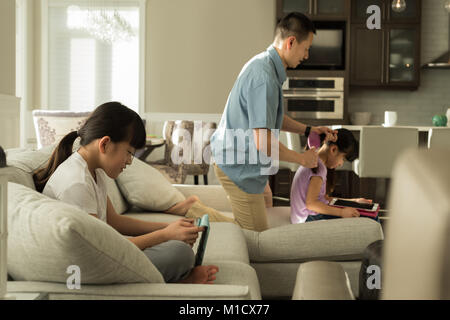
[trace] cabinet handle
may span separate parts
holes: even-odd
[[[384,84],[385,75],[385,71],[386,57],[388,53],[386,52],[385,47],[385,32],[383,31],[381,31],[382,35],[382,52],[381,59],[382,57],[381,66],[381,84]]]
[[[386,42],[387,50],[386,49],[387,55],[386,54],[387,60],[387,62],[385,67],[386,69],[385,73],[386,79],[385,77],[385,82],[387,85],[390,81],[389,82],[390,72],[390,30],[389,28],[386,32],[386,38],[387,38]]]
[[[313,6],[314,6],[313,0],[309,0],[309,12],[312,16],[312,14],[316,14],[315,9]]]

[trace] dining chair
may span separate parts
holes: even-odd
[[[81,127],[91,112],[89,111],[78,111],[80,112],[61,110],[39,110],[37,109],[32,111],[33,120],[35,128],[38,149],[56,143],[66,135],[72,131],[77,130]]]
[[[360,132],[359,149],[359,159],[353,160],[353,171],[359,178],[359,188],[360,196],[369,198],[375,200],[377,191],[376,178],[384,179],[385,187],[385,195],[388,188],[389,178],[391,178],[393,165],[397,158],[406,150],[412,148],[418,148],[419,133],[417,128],[409,128],[393,127],[363,126]],[[386,205],[384,195],[380,201],[383,206]]]
[[[173,120],[164,122],[163,135],[165,141],[165,149],[164,158],[153,162],[148,162],[163,174],[171,183],[182,184],[184,183],[188,175],[194,175],[194,184],[198,184],[198,176],[203,175],[204,185],[208,184],[207,176],[210,166],[209,159],[204,158],[209,155],[208,150],[210,147],[210,138],[217,127],[216,122],[178,120]],[[173,156],[179,157],[179,161],[173,161]]]
[[[302,147],[302,146],[299,134],[289,132],[281,131],[280,130],[279,141],[279,142],[286,146],[289,149],[295,151],[299,153],[303,152]],[[288,168],[289,169],[295,173],[300,165],[298,164],[284,161],[280,161],[279,164],[280,169],[284,168]]]
[[[353,171],[361,178],[390,178],[393,165],[398,156],[405,150],[409,148],[418,148],[418,129],[414,128],[403,128],[369,127],[363,126],[360,133],[359,150],[359,158],[353,162]]]
[[[428,148],[432,148],[441,147],[450,148],[450,128],[430,128],[428,132]]]

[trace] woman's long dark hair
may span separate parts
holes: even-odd
[[[359,144],[351,132],[352,131],[342,128],[337,130],[337,139],[335,142],[331,141],[327,141],[327,146],[336,145],[338,148],[339,152],[345,153],[345,157],[350,163],[359,157]],[[326,194],[330,196],[333,192],[335,188],[336,184],[336,178],[335,169],[327,169],[327,177]],[[320,135],[321,144],[322,144],[326,136],[324,133]],[[312,169],[313,171],[317,171],[317,167]],[[306,150],[308,147],[306,144]]]
[[[145,128],[142,120],[136,112],[118,102],[108,102],[97,107],[90,115],[82,127],[77,131],[73,131],[63,137],[49,159],[47,165],[43,168],[37,170],[33,175],[34,182],[37,191],[42,192],[48,180],[60,164],[66,160],[72,153],[73,144],[79,135],[80,139],[80,145],[83,146],[87,145],[93,141],[101,138],[105,136],[109,136],[112,142],[117,143],[127,141],[136,149],[140,149],[145,146],[146,138]]]

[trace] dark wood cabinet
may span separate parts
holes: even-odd
[[[381,85],[384,80],[383,68],[384,62],[384,56],[385,32],[382,30],[368,30],[366,25],[351,25],[351,52],[350,85],[362,85],[366,86],[375,85]]]
[[[394,12],[390,5],[392,1],[382,0],[353,0],[352,4],[351,45],[350,85],[354,87],[399,88],[416,89],[420,83],[420,0],[407,1],[406,10],[400,13]],[[369,16],[366,12],[367,6],[373,4],[380,5],[382,20],[381,29],[367,29],[366,20]]]
[[[421,13],[421,0],[406,0],[406,9],[401,12],[396,12],[391,8],[392,0],[351,0],[351,17],[352,23],[365,23],[369,15],[367,12],[367,8],[372,5],[376,5],[380,7],[381,11],[381,15],[382,23],[420,23]]]
[[[277,20],[281,19],[285,14],[296,11],[303,13],[315,20],[346,20],[350,13],[350,4],[349,0],[277,0]]]
[[[273,201],[273,206],[289,206],[291,202],[277,200],[277,197],[288,199],[290,198],[290,192],[292,183],[295,173],[288,169],[280,168],[276,175],[269,176],[269,184],[271,188],[272,192],[272,196],[275,197]]]

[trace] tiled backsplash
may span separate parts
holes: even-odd
[[[429,70],[425,69],[421,71],[421,85],[417,91],[385,90],[351,90],[349,97],[349,113],[363,111],[372,112],[372,117],[371,124],[380,124],[384,122],[384,111],[390,110],[398,112],[398,125],[421,125],[425,126],[432,125],[432,117],[436,114],[445,114],[447,109],[450,108],[450,70],[433,69]]]
[[[421,69],[421,84],[417,91],[401,90],[377,90],[351,89],[348,102],[348,109],[350,113],[354,112],[365,111],[372,112],[372,119],[371,124],[380,124],[384,122],[384,111],[390,110],[398,112],[398,125],[432,125],[432,117],[436,114],[445,114],[447,109],[450,108],[450,70]],[[429,62],[439,56],[449,48],[449,15],[443,8],[442,1],[422,1],[422,13],[421,54],[422,64]]]

